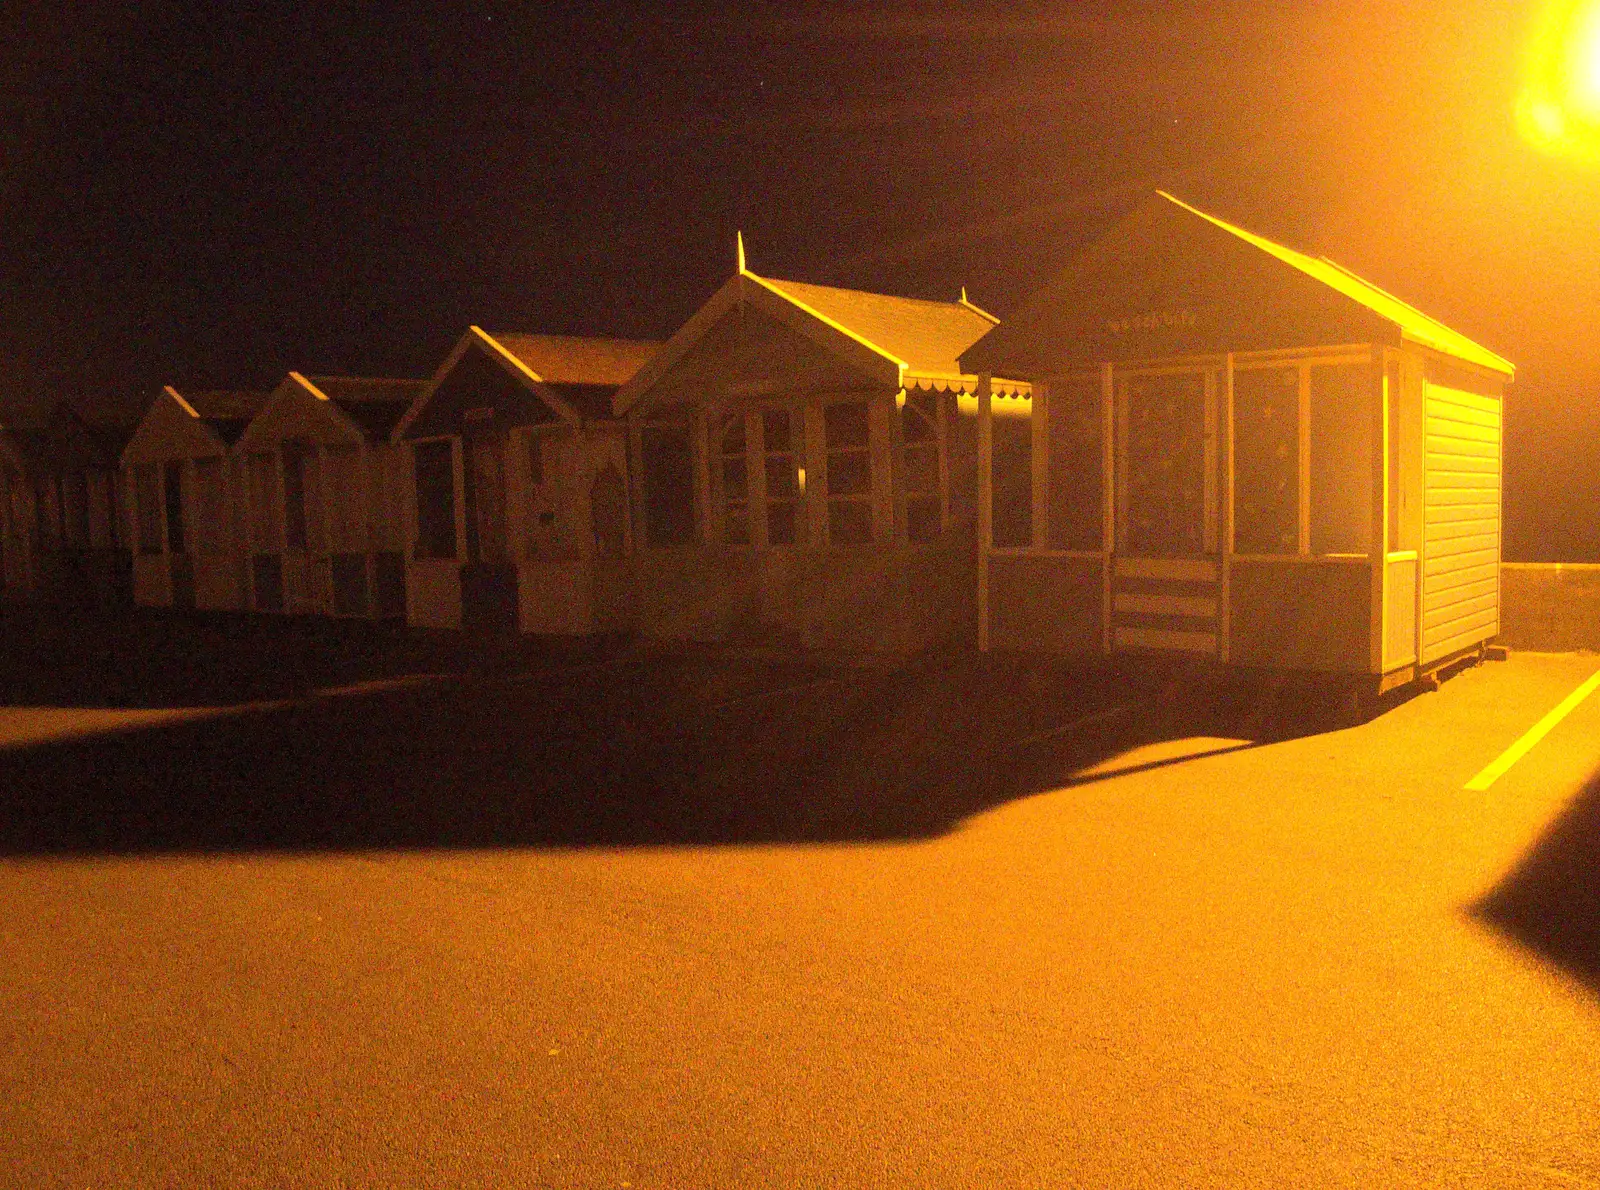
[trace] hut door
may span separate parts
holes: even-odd
[[[1112,636],[1115,649],[1215,653],[1217,646],[1218,571],[1217,550],[1217,407],[1215,374],[1201,369],[1130,373],[1116,378],[1116,534],[1113,567]]]
[[[504,431],[488,429],[468,436],[465,441],[465,504],[467,516],[467,562],[461,573],[463,626],[491,632],[515,632],[518,621],[517,575],[508,547],[506,467],[506,437]]]

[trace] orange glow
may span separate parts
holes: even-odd
[[[1526,62],[1524,84],[1517,105],[1518,126],[1524,139],[1544,152],[1600,166],[1600,0],[1553,0],[1530,43]]]

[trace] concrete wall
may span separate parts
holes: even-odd
[[[1533,651],[1568,651],[1582,649],[1600,651],[1600,564],[1542,564],[1508,563],[1501,568],[1501,641],[1511,647]]]

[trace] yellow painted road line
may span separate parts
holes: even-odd
[[[1501,776],[1536,745],[1573,710],[1587,698],[1596,688],[1600,688],[1600,671],[1597,671],[1571,693],[1496,759],[1465,784],[1465,790],[1485,791]]]

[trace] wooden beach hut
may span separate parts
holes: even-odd
[[[417,380],[308,376],[290,371],[231,449],[240,479],[247,607],[257,612],[325,615],[346,618],[399,618],[405,615],[404,543],[404,451],[389,441],[393,430],[427,382]]]
[[[489,333],[473,326],[461,339],[396,428],[394,440],[407,449],[409,546],[406,563],[406,613],[409,624],[496,632],[583,635],[628,629],[633,619],[627,557],[633,543],[628,513],[627,448],[623,426],[611,415],[611,397],[660,345],[647,341],[518,333]]]
[[[228,452],[266,402],[265,393],[240,391],[180,391],[168,385],[156,396],[122,454],[122,469],[129,517],[128,536],[133,546],[133,600],[143,606],[239,611],[244,606],[244,557],[238,517],[238,477]]]
[[[920,300],[758,276],[745,266],[741,244],[737,270],[617,395],[614,407],[629,423],[634,475],[635,522],[643,538],[636,559],[639,630],[651,636],[722,640],[771,636],[805,646],[905,652],[948,638],[973,639],[977,377],[960,368],[957,357],[996,325],[995,319],[967,301]],[[994,390],[1026,396],[1028,384],[991,381]]]
[[[25,429],[0,427],[0,587],[9,597],[105,606],[125,601],[130,593],[129,561],[123,534],[117,467],[129,430],[113,424],[88,421],[66,401],[57,401],[42,426]]]
[[[980,601],[983,648],[1186,655],[1233,666],[1342,675],[1368,693],[1402,684],[1481,647],[1499,632],[1501,395],[1513,365],[1335,263],[1269,241],[1161,193],[1115,228],[962,358],[969,371],[1027,376],[1036,382],[1030,402],[993,392],[981,395]]]

